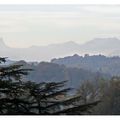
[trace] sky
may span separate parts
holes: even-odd
[[[4,41],[8,46],[12,47],[23,48],[33,46],[41,46],[51,44],[61,43],[69,41],[73,41],[77,43],[82,44],[86,42],[95,38],[102,37],[115,37],[120,38],[120,6],[118,5],[0,5],[0,37],[2,37]]]

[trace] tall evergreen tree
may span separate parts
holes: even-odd
[[[37,83],[29,81],[26,82],[22,80],[24,75],[27,75],[31,69],[24,69],[23,70],[22,65],[13,65],[15,64],[7,66],[1,65],[0,68],[0,114],[24,115],[34,115],[32,114],[39,115],[63,115],[63,114],[67,115],[71,115],[82,114],[87,111],[94,106],[99,103],[99,101],[95,101],[91,103],[84,104],[80,104],[80,102],[81,96],[74,96],[76,95],[71,96],[67,93],[72,89],[68,88],[65,88],[65,85],[66,81],[60,82],[51,82],[47,83],[45,82],[41,83]],[[5,62],[6,62],[6,58],[0,58],[0,63]]]

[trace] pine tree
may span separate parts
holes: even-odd
[[[24,104],[29,103],[23,100],[25,99],[21,99],[21,96],[24,95],[24,92],[22,78],[23,76],[28,74],[28,71],[30,71],[30,69],[22,69],[22,65],[12,65],[8,66],[4,65],[1,65],[0,68],[0,113],[3,114],[19,114],[21,109],[21,105]],[[0,58],[0,63],[4,62],[4,63],[6,62],[6,58]]]
[[[21,115],[61,115],[65,114],[66,115],[75,115],[82,114],[87,111],[94,106],[100,102],[98,101],[96,101],[92,103],[82,104],[79,102],[81,98],[81,96],[77,96],[73,95],[71,96],[67,93],[72,89],[68,88],[65,88],[65,85],[67,81],[57,82],[53,82],[45,83],[47,82],[37,83],[29,81],[26,82],[22,80],[23,76],[28,74],[31,70],[32,69],[24,69],[23,70],[22,65],[13,65],[5,66],[1,65],[0,68],[0,114],[4,114]],[[5,62],[6,62],[6,58],[0,58],[0,63]]]

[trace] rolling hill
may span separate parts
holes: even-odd
[[[110,74],[112,76],[120,76],[120,57],[107,57],[103,55],[91,55],[93,56],[86,55],[83,57],[84,56],[80,56],[76,54],[72,56],[63,57],[65,58],[52,59],[51,62],[54,63],[61,65],[65,65],[66,67],[79,68],[94,72],[101,72],[106,74]]]

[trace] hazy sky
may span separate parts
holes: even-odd
[[[56,43],[60,43],[70,41],[74,41],[78,43],[83,43],[97,37],[116,37],[120,38],[120,6],[114,5],[107,5],[109,6],[103,5],[94,6],[90,5],[27,5],[0,5],[0,37],[4,37],[3,38],[6,44],[12,47],[28,47],[34,45],[46,45]]]

